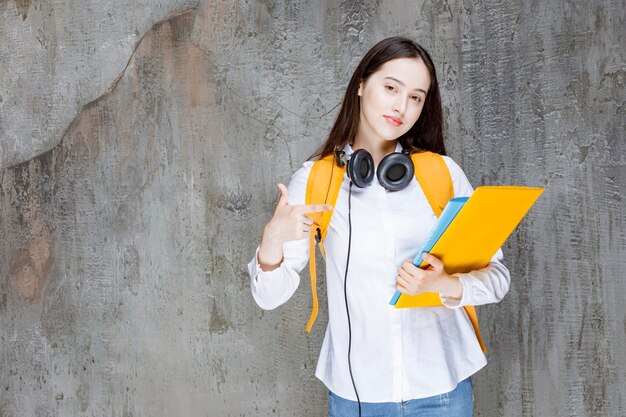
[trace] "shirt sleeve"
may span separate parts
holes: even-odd
[[[299,272],[307,265],[309,257],[309,237],[299,240],[287,241],[283,243],[283,259],[279,267],[271,271],[263,271],[260,267],[258,260],[259,245],[247,266],[250,278],[252,296],[260,308],[267,310],[271,310],[285,303],[291,297],[298,287],[300,280]],[[288,185],[288,205],[294,205],[305,204],[306,185],[313,161],[306,161],[300,169],[293,174]]]
[[[441,303],[445,306],[452,309],[470,305],[474,306],[479,305],[500,302],[508,291],[510,284],[510,274],[508,270],[502,262],[503,256],[502,248],[499,248],[493,256],[487,266],[481,269],[468,272],[451,274],[460,280],[463,290],[461,299],[450,298],[440,294]],[[447,156],[442,156],[449,168],[453,184],[455,197],[463,197],[470,196],[474,190],[462,169],[453,159]]]

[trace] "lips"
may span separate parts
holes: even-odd
[[[391,116],[384,116],[388,121],[388,122],[397,127],[398,126],[399,126],[403,123],[399,119]]]

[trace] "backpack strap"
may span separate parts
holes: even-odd
[[[426,151],[411,154],[415,169],[415,176],[427,198],[436,216],[439,217],[448,201],[454,197],[454,190],[450,173],[448,168],[442,156],[436,153]],[[486,352],[486,347],[481,336],[479,326],[477,315],[474,306],[463,306],[475,331],[479,343],[483,352]]]
[[[415,170],[415,176],[427,199],[436,216],[439,217],[449,200],[454,197],[454,191],[451,176],[448,168],[442,156],[436,153],[426,151],[411,154],[411,158],[413,162]]]
[[[334,208],[345,173],[346,168],[337,166],[334,153],[314,162],[308,177],[306,191],[305,204],[331,204]],[[309,333],[316,319],[318,312],[318,301],[316,287],[316,275],[315,242],[319,243],[320,249],[324,257],[326,256],[322,242],[326,235],[331,218],[334,211],[311,213],[307,215],[313,219],[310,236],[310,252],[309,265],[313,303],[312,312],[306,327],[306,332]]]

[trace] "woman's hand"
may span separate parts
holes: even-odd
[[[443,262],[436,257],[428,253],[423,253],[422,257],[429,265],[428,269],[424,270],[415,266],[412,259],[406,260],[398,270],[398,275],[396,278],[396,287],[399,292],[411,295],[416,295],[425,292],[436,292],[451,298],[456,298],[460,299],[462,296],[463,287],[459,279],[447,274],[444,268]]]
[[[287,187],[279,182],[278,186],[281,192],[273,217],[265,226],[258,254],[258,261],[263,271],[270,271],[279,267],[283,260],[282,244],[287,241],[304,239],[309,236],[311,225],[314,221],[305,214],[317,212],[329,211],[334,208],[330,205],[321,204],[305,205],[289,205]]]
[[[266,233],[269,240],[283,242],[287,241],[304,239],[309,236],[311,224],[314,222],[310,217],[305,214],[309,213],[329,211],[333,209],[332,205],[322,204],[300,205],[288,205],[288,192],[285,185],[279,183],[278,186],[281,192],[281,195],[272,218],[265,227],[264,238]]]

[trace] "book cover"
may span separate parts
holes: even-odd
[[[448,274],[469,272],[487,266],[491,258],[503,244],[544,190],[540,188],[516,186],[479,186],[465,202],[451,200],[444,210],[426,242],[415,257],[414,263],[420,261],[419,267],[424,269],[429,265],[421,260],[421,255],[425,250],[441,260]],[[442,306],[438,293],[428,292],[413,296],[396,292],[389,302],[397,308]],[[449,213],[445,213],[450,206]]]

